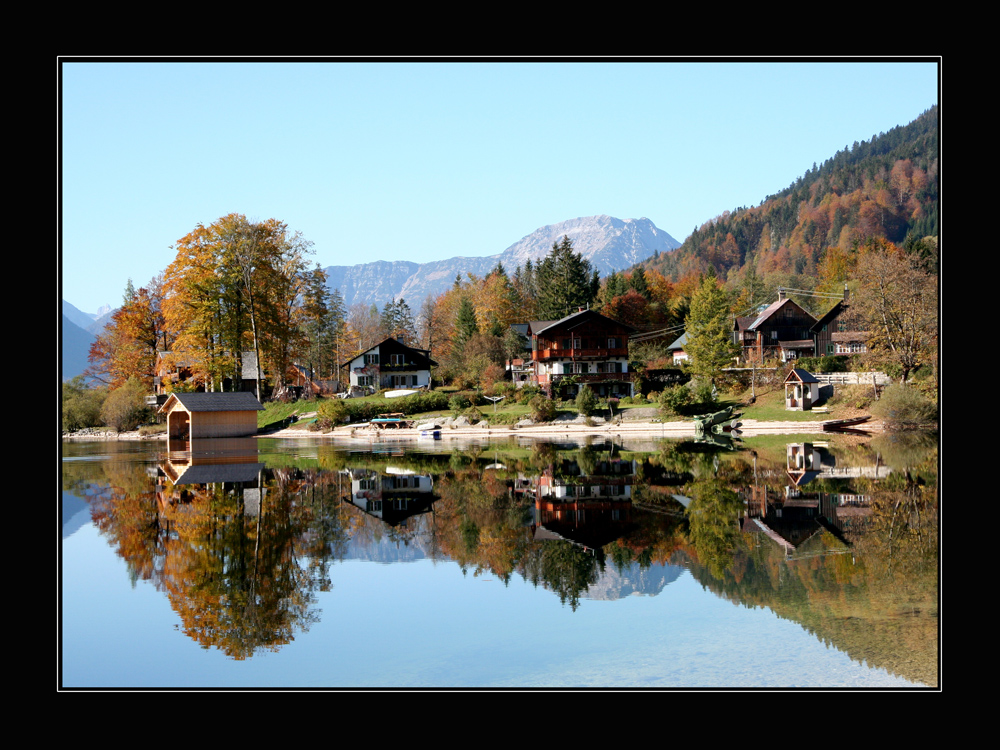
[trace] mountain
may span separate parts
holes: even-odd
[[[87,359],[90,347],[95,337],[90,333],[79,326],[63,312],[61,331],[61,376],[64,381],[83,373],[88,364]]]
[[[539,228],[498,254],[484,257],[455,257],[445,260],[423,263],[404,261],[379,261],[348,266],[331,266],[326,268],[329,289],[339,289],[347,306],[358,303],[383,305],[393,299],[404,298],[412,310],[416,311],[425,297],[444,293],[458,275],[472,274],[483,277],[499,263],[510,273],[530,260],[534,263],[542,259],[563,236],[569,236],[575,249],[603,275],[627,268],[645,259],[669,252],[680,246],[679,242],[645,218],[623,220],[604,215],[578,218]]]
[[[924,257],[927,266],[936,272],[936,239],[939,229],[939,146],[938,107],[933,106],[908,125],[897,127],[837,152],[820,166],[815,165],[785,189],[764,199],[757,207],[738,207],[698,226],[675,253],[643,261],[641,265],[675,280],[687,274],[698,274],[713,266],[719,278],[728,279],[731,271],[740,271],[752,260],[757,275],[784,274],[784,286],[802,286],[803,278],[816,278],[828,249],[837,248],[847,253],[867,237],[882,237]]]

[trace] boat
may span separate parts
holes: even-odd
[[[732,414],[732,407],[730,406],[720,411],[708,414],[698,415],[693,418],[697,429],[702,430],[706,430],[729,419]]]
[[[419,433],[419,437],[423,438],[436,439],[440,439],[441,435],[441,431],[438,429],[433,430],[423,430]]]
[[[859,417],[849,418],[844,419],[823,421],[822,425],[823,431],[837,431],[856,426],[870,420],[871,416],[863,416]]]
[[[389,390],[384,392],[384,398],[393,398],[406,396],[414,394],[419,392],[418,390],[408,389],[399,389],[395,390]]]

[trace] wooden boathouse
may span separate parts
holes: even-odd
[[[264,408],[251,392],[197,392],[193,393],[172,393],[158,411],[166,416],[168,437],[184,439],[230,437],[246,437],[257,433],[257,412]]]

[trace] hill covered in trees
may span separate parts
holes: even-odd
[[[868,239],[881,238],[919,254],[927,271],[937,272],[938,198],[938,107],[933,106],[911,123],[846,147],[819,166],[815,165],[786,189],[766,198],[757,207],[741,207],[710,220],[695,229],[678,250],[642,261],[637,267],[656,271],[675,282],[690,274],[704,273],[711,265],[719,278],[740,286],[748,272],[772,282],[765,285],[811,289],[832,271],[833,260],[853,251]]]

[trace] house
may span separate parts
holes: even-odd
[[[812,356],[815,346],[811,329],[816,323],[816,319],[792,300],[786,297],[784,289],[779,288],[779,298],[747,324],[745,319],[737,318],[734,324],[734,339],[742,345],[742,358],[756,357],[758,362],[776,358],[785,363],[803,356]]]
[[[192,439],[199,438],[242,437],[253,435],[257,432],[257,412],[264,408],[251,392],[202,392],[198,393],[171,393],[158,412],[166,416],[168,437]]]
[[[849,301],[849,293],[845,284],[843,300],[837,302],[832,309],[822,316],[811,328],[814,340],[814,350],[816,356],[853,354],[867,351],[866,342],[868,335],[860,318],[851,308]]]
[[[341,366],[349,368],[349,386],[377,390],[387,388],[431,388],[431,367],[438,365],[429,357],[429,350],[416,349],[408,346],[390,337],[367,350]]]
[[[789,373],[784,382],[785,388],[785,402],[787,410],[811,410],[813,405],[819,400],[819,382],[815,376],[802,368],[793,368]]]
[[[592,310],[582,309],[559,320],[535,321],[528,323],[527,333],[530,340],[531,374],[525,382],[541,387],[551,398],[556,390],[568,398],[577,394],[581,385],[589,385],[599,397],[633,395],[632,373],[628,370],[628,337],[635,331],[633,327],[608,318]]]
[[[668,350],[672,352],[674,365],[689,359],[689,355],[685,351],[685,347],[687,343],[687,333],[685,332],[672,343],[668,346]]]

